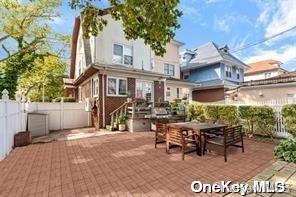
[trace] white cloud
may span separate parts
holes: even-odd
[[[296,1],[294,0],[276,0],[275,2],[273,1],[261,2],[263,1],[257,1],[257,3],[261,9],[261,13],[259,16],[257,21],[258,25],[263,25],[265,37],[266,38],[279,33],[288,29],[294,26],[296,26]],[[296,35],[296,31],[295,30],[293,34],[289,34],[290,36],[294,36]],[[277,40],[284,37],[283,36],[277,38]]]
[[[220,0],[206,0],[205,3],[208,4],[216,3]]]
[[[276,50],[271,50],[269,49],[265,50],[261,48],[259,48],[255,49],[254,54],[257,54],[246,58],[245,59],[244,61],[247,63],[254,62],[266,59],[273,59],[278,60],[284,63],[292,61],[295,61],[296,63],[296,44],[288,44]]]
[[[215,18],[214,23],[214,28],[221,31],[225,32],[229,32],[230,31],[230,27],[233,23],[235,21],[235,17],[230,15],[228,16],[227,16],[223,18]]]
[[[200,11],[197,6],[198,6],[198,2],[195,0],[185,0],[180,4],[180,8],[183,13],[183,17],[186,17],[192,21],[190,22],[198,23],[202,22],[202,20],[201,16]]]

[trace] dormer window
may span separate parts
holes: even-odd
[[[124,45],[118,44],[114,44],[113,47],[113,63],[117,64],[132,65],[133,65],[133,47],[131,46]]]

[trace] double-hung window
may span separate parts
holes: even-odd
[[[122,45],[118,44],[114,44],[113,47],[113,63],[120,64],[129,65],[133,65],[133,50],[132,46]]]
[[[174,65],[168,64],[164,64],[164,74],[171,76],[174,76],[175,72],[175,68]]]
[[[92,80],[92,96],[95,97],[99,96],[99,78],[98,77],[94,77]]]
[[[232,70],[231,66],[227,66],[226,65],[225,70],[226,77],[231,78],[232,78]]]
[[[127,79],[123,78],[109,77],[107,79],[107,95],[110,96],[125,96],[127,93]]]

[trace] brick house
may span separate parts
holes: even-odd
[[[143,40],[129,40],[125,39],[121,22],[113,20],[107,12],[100,16],[108,21],[108,25],[96,37],[92,36],[88,39],[84,39],[81,24],[81,17],[76,17],[72,36],[71,65],[69,79],[64,79],[64,86],[68,94],[76,98],[77,102],[81,102],[88,98],[93,98],[98,101],[97,105],[98,107],[99,127],[102,128],[110,124],[111,119],[110,114],[126,101],[128,92],[134,98],[141,98],[153,103],[168,100],[165,96],[165,89],[170,86],[170,79],[178,80],[180,78],[179,47],[184,44],[173,39],[166,47],[167,52],[162,58],[155,55],[149,46],[145,45]]]

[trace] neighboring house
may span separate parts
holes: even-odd
[[[282,62],[275,60],[271,59],[267,59],[267,60],[260,61],[248,64],[250,68],[246,70],[245,74],[244,81],[258,80],[271,78],[279,75],[287,71],[281,68]]]
[[[153,103],[166,100],[165,90],[168,88],[175,89],[171,82],[173,80],[178,81],[180,76],[179,47],[184,44],[174,40],[166,46],[167,53],[162,57],[156,57],[150,47],[146,45],[142,39],[134,40],[128,40],[125,38],[121,22],[113,20],[107,12],[102,12],[101,16],[107,20],[108,24],[97,37],[90,36],[90,39],[85,39],[83,35],[80,16],[76,18],[72,37],[71,66],[69,79],[64,79],[65,88],[69,95],[74,96],[79,101],[83,101],[87,98],[97,98],[98,102],[99,126],[102,128],[109,124],[111,120],[110,113],[119,108],[127,99],[127,94],[130,93],[133,98],[141,98]],[[181,83],[180,88],[188,87],[188,82]]]
[[[278,76],[270,78],[253,81],[244,82],[237,90],[229,92],[229,99],[235,101],[240,101],[246,103],[260,102],[264,101],[279,100],[285,99],[289,100],[290,99],[295,100],[296,96],[296,72],[287,72]]]
[[[181,53],[181,63],[182,79],[190,82],[195,84],[192,93],[192,100],[202,102],[210,102],[221,101],[225,99],[225,91],[235,88],[243,81],[244,77],[244,70],[248,68],[248,66],[242,62],[242,61],[230,54],[229,49],[227,45],[221,48],[218,47],[218,45],[212,42],[210,42],[191,50],[186,50]]]

